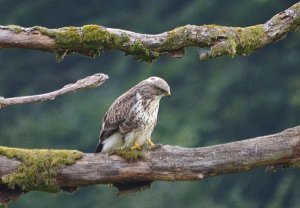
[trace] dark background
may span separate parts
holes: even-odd
[[[11,97],[49,92],[89,75],[100,72],[108,74],[111,78],[101,87],[66,95],[53,101],[3,108],[0,112],[0,145],[16,147],[74,149],[86,152],[93,152],[96,146],[102,117],[115,98],[132,86],[142,80],[154,75],[164,78],[171,85],[172,99],[162,99],[159,115],[158,124],[153,134],[154,142],[187,147],[197,147],[235,141],[257,136],[274,133],[300,124],[300,32],[287,35],[287,39],[261,49],[249,56],[232,58],[224,57],[203,62],[199,61],[197,49],[188,49],[185,56],[180,59],[162,58],[152,64],[138,62],[120,52],[110,51],[94,59],[76,55],[66,57],[62,63],[57,63],[53,54],[38,51],[7,49],[0,50],[0,96]],[[14,24],[29,27],[37,25],[53,28],[73,25],[96,24],[144,33],[160,33],[187,24],[218,24],[230,26],[245,26],[263,23],[277,13],[291,6],[295,1],[284,1],[261,0],[245,1],[165,0],[139,1],[135,0],[85,1],[47,0],[37,1],[0,0],[0,25]],[[214,177],[201,181],[166,183],[168,182],[155,182],[151,190],[123,197],[117,197],[115,188],[101,185],[82,188],[72,196],[66,193],[51,194],[38,192],[32,192],[23,196],[16,202],[11,202],[11,207],[132,207],[282,207],[300,207],[300,181],[299,170],[284,170],[267,174],[263,168],[245,173]]]

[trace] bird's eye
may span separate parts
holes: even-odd
[[[156,91],[161,92],[165,91],[163,90],[159,87],[157,87],[155,86]]]
[[[165,93],[165,89],[164,91],[163,89],[159,87],[155,87],[156,90],[158,94],[164,94]]]

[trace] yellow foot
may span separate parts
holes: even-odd
[[[135,140],[134,146],[130,148],[132,149],[130,150],[141,150],[142,149],[142,145],[141,147]]]
[[[148,146],[150,146],[150,148],[154,148],[155,146],[155,145],[151,140],[151,138],[148,138],[147,141],[146,141]]]

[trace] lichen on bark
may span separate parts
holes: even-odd
[[[77,52],[94,58],[99,55],[101,50],[105,48],[112,49],[121,47],[121,45],[125,43],[130,39],[125,35],[121,36],[111,33],[104,27],[97,25],[86,25],[82,27],[77,27],[71,26],[58,29],[48,29],[43,27],[37,26],[33,27],[33,29],[38,31],[47,36],[54,38],[55,42],[55,53],[56,51],[58,61],[61,61],[65,56],[74,52]]]
[[[243,28],[239,27],[227,27],[215,25],[206,25],[207,29],[207,39],[206,37],[207,45],[211,46],[210,51],[201,54],[200,59],[205,60],[220,56],[227,55],[231,56],[232,58],[237,54],[245,56],[252,53],[258,48],[262,47],[266,38],[265,31],[263,25],[259,25],[251,26]]]
[[[19,160],[21,163],[17,171],[10,174],[6,175],[1,178],[0,183],[8,185],[9,187],[13,189],[16,187],[20,188],[24,191],[39,190],[47,192],[56,192],[60,190],[60,188],[56,182],[56,176],[59,170],[63,167],[67,165],[71,165],[83,157],[83,153],[73,150],[39,150],[31,149],[33,150],[15,148],[1,147],[0,145],[0,155]]]
[[[87,25],[80,27],[66,27],[59,29],[49,29],[42,27],[36,26],[32,28],[37,30],[43,34],[55,39],[55,48],[57,56],[58,61],[61,61],[65,56],[74,52],[77,52],[94,58],[100,54],[101,50],[106,49],[116,49],[123,50],[126,54],[135,55],[135,59],[142,60],[147,62],[151,62],[155,59],[158,58],[160,54],[156,51],[145,45],[140,39],[136,39],[133,43],[129,43],[130,37],[125,34],[118,35],[108,31],[107,28],[97,25]]]
[[[16,25],[8,25],[9,28],[17,34],[24,31],[24,28],[20,26]]]
[[[4,30],[4,43],[0,46],[6,48],[29,48],[57,53],[57,60],[60,61],[67,55],[77,53],[91,57],[97,57],[103,49],[115,49],[123,52],[127,55],[133,55],[136,59],[148,62],[151,62],[163,55],[168,55],[171,57],[183,57],[185,47],[193,47],[206,48],[203,50],[199,51],[201,60],[206,60],[217,57],[226,55],[233,57],[237,54],[245,56],[249,55],[259,48],[285,38],[288,33],[299,28],[300,24],[300,2],[277,14],[263,24],[245,27],[233,27],[210,24],[211,25],[187,25],[179,27],[169,31],[158,34],[143,34],[115,28],[108,28],[98,25],[85,25],[81,27],[76,27],[72,26],[55,29],[49,29],[44,27],[36,26],[29,28],[20,27],[15,25],[5,26],[0,26],[0,32]],[[10,41],[8,37],[10,33],[5,34],[5,29],[15,33]]]
[[[256,49],[262,46],[262,44],[266,35],[264,30],[263,25],[254,25],[256,26],[252,26],[244,28],[236,28],[236,34],[237,32],[236,38],[238,42],[237,47],[237,53],[241,55],[249,55]]]

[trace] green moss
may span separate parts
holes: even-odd
[[[124,43],[128,42],[129,38],[125,35],[121,36],[111,33],[105,28],[97,25],[86,25],[80,28],[72,27],[66,27],[56,31],[55,38],[55,48],[61,51],[62,54],[66,55],[66,49],[68,54],[74,51],[80,52],[81,50],[85,52],[81,54],[87,55],[93,57],[100,55],[100,51],[104,48],[112,49],[113,48],[121,48]]]
[[[110,41],[109,42],[110,36],[110,34],[106,29],[96,25],[87,25],[82,27],[82,38],[81,42],[85,44],[83,45],[87,48],[95,48],[95,45],[98,45],[100,50],[104,45],[107,45]]]
[[[16,33],[18,34],[19,33],[25,30],[24,29],[24,28],[17,25],[8,25],[8,27]]]
[[[143,152],[135,150],[119,149],[121,150],[116,150],[111,154],[115,154],[121,157],[127,161],[129,162],[133,162],[138,160],[139,159],[143,159],[144,157],[144,156]]]
[[[110,34],[106,29],[96,25],[87,25],[82,27],[82,34],[81,41],[80,41],[83,47],[84,48],[89,50],[92,57],[94,57],[100,55],[100,50],[112,43],[108,40],[110,39]]]
[[[120,36],[110,33],[106,28],[96,25],[86,25],[81,28],[71,27],[67,27],[60,30],[56,33],[55,40],[56,48],[81,48],[95,50],[95,52],[100,50],[105,47],[110,48],[120,47],[121,43],[122,45],[130,39],[126,36]]]
[[[160,53],[151,49],[150,48],[145,46],[140,39],[137,39],[133,45],[129,46],[129,51],[128,49],[127,54],[130,54],[135,55],[135,59],[136,59],[140,61],[144,61],[148,63],[151,63],[152,61],[157,59],[160,55]]]
[[[234,58],[235,54],[244,55],[248,55],[258,48],[262,47],[265,36],[265,31],[263,25],[259,25],[242,28],[238,27],[234,28],[235,27],[227,27],[215,25],[205,25],[205,27],[209,29],[209,36],[205,39],[203,39],[204,43],[203,47],[204,46],[211,46],[211,50],[210,52],[200,56],[200,60],[205,60],[216,57],[224,55],[229,55]]]
[[[235,41],[232,39],[231,38],[228,42],[229,44],[228,51],[232,58],[234,58],[234,57],[236,53],[237,44],[236,41]]]
[[[159,57],[160,53],[151,49],[143,44],[139,39],[134,42],[130,47],[128,43],[130,39],[128,35],[117,35],[108,31],[107,28],[96,25],[86,25],[82,27],[66,27],[59,29],[50,29],[38,26],[32,28],[39,31],[43,34],[55,39],[56,56],[58,61],[62,61],[65,56],[74,52],[93,57],[100,55],[100,51],[105,48],[108,49],[112,49],[117,48],[124,51],[128,54],[135,55],[136,59],[148,62],[151,62]]]
[[[187,34],[186,28],[187,27],[183,26],[174,29],[168,32],[168,35],[166,41],[160,46],[166,50],[173,50],[178,48],[174,48],[174,45],[179,45],[179,41],[181,42],[185,42]]]
[[[32,29],[37,31],[41,32],[41,34],[47,35],[49,37],[54,38],[56,36],[56,32],[55,29],[50,29],[43,27],[39,26],[35,26],[33,27],[32,28]]]
[[[237,52],[242,55],[249,55],[256,49],[260,47],[262,43],[265,36],[265,32],[263,26],[264,25],[255,25],[257,26],[252,26],[244,28],[237,28],[236,30],[238,37],[239,44],[237,48]]]
[[[68,150],[35,150],[1,147],[0,145],[0,154],[9,158],[14,158],[22,162],[17,171],[5,176],[1,178],[1,183],[6,184],[11,188],[18,187],[25,191],[38,190],[49,192],[55,192],[60,191],[55,178],[59,169],[66,165],[71,165],[75,163],[78,159],[82,158],[83,155],[84,154],[78,151]]]
[[[129,47],[129,53],[136,54],[136,55],[138,54],[145,53],[143,52],[148,50],[147,49],[143,44],[140,39],[137,39],[134,44]]]
[[[237,45],[236,41],[232,39],[228,39],[230,40],[224,41],[216,45],[211,48],[210,57],[215,57],[225,55],[229,55],[233,58],[234,57],[236,53],[236,49]]]
[[[65,48],[71,46],[75,48],[79,47],[81,42],[81,36],[77,28],[75,27],[68,27],[56,33],[55,38],[55,44],[60,46],[60,48]]]
[[[91,47],[95,47],[95,45],[100,45],[100,47],[107,47],[109,48],[122,47],[122,43],[123,44],[129,41],[129,37],[125,35],[121,36],[111,33],[105,28],[97,25],[86,25],[82,27],[82,42],[83,42],[85,46]]]
[[[203,25],[209,29],[209,37],[205,39],[207,40],[206,44],[210,45],[211,43],[212,42],[222,37],[226,37],[229,35],[225,33],[228,31],[226,31],[226,27],[224,27],[219,25],[211,24],[209,25]]]

